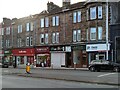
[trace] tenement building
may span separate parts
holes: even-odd
[[[22,67],[26,66],[26,63],[29,62],[31,66],[41,67],[41,66],[43,62],[45,67],[51,67],[55,68],[68,67],[68,68],[76,66],[77,68],[81,68],[88,67],[90,61],[97,59],[106,59],[106,51],[108,51],[108,56],[112,55],[111,54],[110,48],[110,44],[109,40],[106,46],[106,40],[109,39],[109,27],[107,24],[107,16],[109,21],[110,19],[110,9],[108,5],[108,12],[107,11],[107,4],[104,2],[80,2],[73,4],[71,4],[70,0],[63,0],[62,8],[52,2],[48,2],[47,5],[47,10],[44,10],[38,14],[25,17],[17,19],[15,18],[9,21],[3,20],[3,22],[8,22],[8,24],[4,25],[1,30],[1,32],[4,28],[3,44],[4,48],[4,57],[7,58],[7,59],[9,63],[13,63],[18,67]],[[108,28],[108,33],[107,32],[106,27],[107,28]],[[108,35],[107,39],[106,34],[107,33]],[[108,16],[106,15],[108,13]],[[108,21],[109,26],[110,21],[109,23]]]

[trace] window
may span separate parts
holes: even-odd
[[[55,43],[55,33],[53,33],[52,36],[52,43]]]
[[[76,42],[76,38],[77,32],[75,31],[73,31],[73,42]]]
[[[86,33],[86,38],[87,42],[88,40],[89,36],[88,38],[89,33],[87,28]]]
[[[55,17],[52,17],[52,25],[55,26]]]
[[[34,25],[32,21],[30,27],[31,31],[33,31],[33,30]]]
[[[76,23],[77,22],[76,18],[77,20],[77,13],[75,11],[73,14],[73,23]]]
[[[46,33],[45,36],[45,43],[48,44],[48,33]]]
[[[43,44],[44,44],[44,34],[41,34],[40,37],[40,43]]]
[[[18,38],[17,42],[18,40],[18,47],[21,47],[22,46],[22,42],[21,38]]]
[[[43,18],[40,20],[41,24],[41,28],[45,27],[44,26],[44,18]]]
[[[81,30],[74,30],[73,33],[73,42],[77,42],[76,41],[78,42],[81,41]]]
[[[78,11],[78,22],[81,22],[81,11]]]
[[[90,18],[91,20],[96,19],[96,7],[92,7],[91,9],[90,7]]]
[[[26,31],[30,31],[30,23],[26,23]]]
[[[6,40],[6,48],[9,48],[10,46],[10,41],[8,40]]]
[[[6,35],[9,35],[10,33],[10,27],[7,27],[6,30]]]
[[[22,31],[22,25],[18,25],[18,33],[21,33]]]
[[[45,19],[45,27],[49,27],[49,18],[47,16]]]
[[[1,34],[4,35],[4,28],[2,28],[2,30]]]
[[[20,48],[22,46],[22,42],[21,38],[19,38]]]
[[[54,26],[58,26],[59,24],[59,16],[55,16],[53,17],[52,18],[52,25]]]
[[[30,46],[33,46],[33,37],[31,35],[30,40]]]
[[[59,33],[56,33],[56,43],[59,43]]]
[[[77,33],[77,41],[81,41],[81,30],[78,30]]]
[[[60,25],[59,24],[59,16],[56,16],[56,26]]]
[[[90,40],[96,40],[96,28],[90,28]]]
[[[98,40],[102,40],[102,27],[98,27]]]
[[[26,37],[26,46],[29,46],[29,37]]]
[[[101,19],[102,17],[102,6],[98,6],[98,19]]]
[[[2,29],[0,27],[0,35],[2,35]]]
[[[89,10],[87,10],[86,13],[87,20],[89,20]]]

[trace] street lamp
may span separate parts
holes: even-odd
[[[108,38],[108,0],[106,0],[106,60],[108,60],[108,43],[109,45]]]

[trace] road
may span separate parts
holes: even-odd
[[[9,75],[5,75],[3,76],[2,77],[2,88],[116,88],[116,86],[106,85],[91,84],[85,83],[76,82],[68,81],[57,80],[45,79],[39,78],[39,79],[37,78],[23,77]]]
[[[94,83],[111,84],[117,84],[119,83],[120,85],[119,78],[119,73],[111,72],[92,72],[88,71],[74,70],[54,70],[38,69],[31,69],[31,73],[30,75],[26,75],[25,69],[3,69],[2,71],[4,76],[4,74],[16,74],[20,76],[25,76],[29,77],[27,76],[31,77],[44,78],[54,79],[65,80],[74,81],[85,82]]]

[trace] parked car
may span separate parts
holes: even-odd
[[[118,63],[113,62],[105,60],[95,60],[91,61],[91,62],[88,68],[88,69],[93,72],[97,71],[100,72],[102,70],[111,70],[115,72],[119,72],[120,70],[120,64]]]

